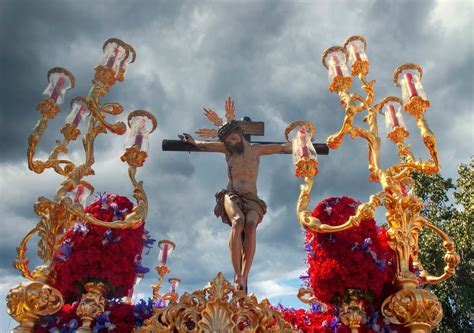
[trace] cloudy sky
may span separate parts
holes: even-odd
[[[283,130],[290,121],[305,119],[312,121],[317,129],[316,140],[320,142],[339,129],[343,116],[337,97],[328,92],[327,72],[321,64],[321,54],[329,46],[342,44],[348,36],[359,34],[367,38],[371,77],[377,80],[376,97],[401,94],[391,83],[393,70],[402,63],[415,62],[424,68],[423,83],[432,105],[425,116],[438,138],[443,176],[454,176],[457,164],[468,161],[473,152],[472,118],[473,96],[473,6],[470,1],[331,1],[309,2],[272,1],[167,1],[14,1],[0,0],[0,97],[1,154],[0,177],[2,218],[0,222],[0,299],[4,300],[9,288],[21,280],[11,263],[15,256],[15,247],[37,221],[31,207],[38,196],[52,196],[62,178],[50,171],[37,175],[28,170],[26,162],[27,138],[39,116],[35,108],[47,83],[46,74],[51,67],[63,66],[76,76],[76,88],[67,95],[87,95],[94,67],[100,59],[103,40],[117,36],[133,46],[138,54],[136,62],[130,66],[125,83],[118,83],[103,100],[120,102],[126,111],[145,109],[153,112],[159,122],[158,130],[152,135],[149,158],[137,176],[145,181],[150,203],[147,227],[156,239],[170,238],[178,244],[171,261],[172,275],[182,278],[181,290],[191,291],[203,286],[221,270],[230,280],[232,272],[227,246],[229,228],[213,215],[214,193],[227,183],[224,157],[218,154],[162,152],[161,141],[209,125],[201,113],[202,106],[210,106],[222,112],[225,97],[233,96],[237,115],[265,122],[266,141],[283,141]],[[260,298],[269,297],[272,301],[299,306],[294,296],[299,285],[297,277],[304,269],[302,236],[294,215],[300,180],[294,177],[290,157],[283,155],[262,158],[258,182],[259,194],[268,204],[268,213],[258,229],[258,246],[248,288]],[[320,158],[320,169],[313,195],[314,204],[329,196],[350,196],[363,201],[379,187],[368,183],[366,144],[348,138],[340,149]],[[89,179],[98,191],[132,196],[126,165],[120,162],[124,139],[110,134],[97,139],[95,177]],[[67,102],[62,113],[52,122],[42,141],[38,156],[49,153],[69,110]],[[410,119],[411,138],[417,157],[427,157]],[[150,272],[139,287],[139,294],[148,295],[156,276]],[[12,325],[2,300],[0,319],[2,332]],[[383,160],[386,166],[394,157],[394,149],[387,143],[384,147]],[[71,158],[79,162],[82,156],[80,144],[72,144]],[[144,261],[150,268],[156,263],[156,247]]]

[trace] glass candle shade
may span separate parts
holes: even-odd
[[[167,240],[160,240],[158,244],[160,250],[159,253],[158,259],[159,265],[167,266],[168,260],[170,255],[175,248],[175,244],[171,241]]]
[[[102,59],[101,64],[106,67],[111,68],[115,71],[116,75],[118,73],[122,63],[126,56],[126,51],[122,44],[124,43],[113,39],[106,42],[104,49],[104,54]]]
[[[385,120],[387,132],[387,137],[395,143],[402,142],[408,135],[408,133],[403,116],[401,112],[401,104],[394,102],[389,102],[384,105],[383,110],[384,115],[385,113]]]
[[[349,53],[349,60],[351,64],[352,73],[351,74],[355,76],[360,74],[367,75],[369,67],[368,60],[365,51],[365,47],[364,43],[360,40],[353,40],[347,44],[346,48]]]
[[[407,112],[415,116],[417,116],[425,111],[430,105],[427,99],[426,94],[421,83],[420,78],[418,71],[409,69],[401,72],[398,78],[399,82],[398,82],[401,87],[403,104]]]
[[[177,293],[177,290],[179,285],[181,281],[180,279],[176,278],[171,278],[169,279],[170,287],[170,293]]]
[[[135,116],[131,121],[130,130],[125,143],[125,148],[129,148],[133,147],[140,151],[144,151],[147,152],[149,147],[149,141],[148,137],[151,130],[150,128],[151,122],[147,117],[139,116]]]
[[[44,89],[43,95],[47,95],[49,98],[53,99],[56,104],[61,105],[64,101],[65,95],[67,90],[71,89],[73,85],[70,77],[62,72],[51,72],[48,76],[49,84],[45,90]]]
[[[85,116],[87,111],[87,106],[85,100],[81,99],[76,99],[72,104],[72,109],[70,113],[67,117],[65,122],[75,126],[73,127],[77,127],[81,121]]]
[[[351,87],[352,81],[346,65],[346,54],[342,51],[346,51],[342,48],[338,47],[332,52],[325,53],[324,58],[324,63],[328,71],[328,77],[330,85],[328,89],[332,92],[341,92]]]
[[[73,195],[73,202],[81,204],[84,208],[88,198],[91,194],[91,190],[87,187],[81,184],[79,184],[72,193]]]
[[[318,171],[317,164],[318,166],[317,154],[315,149],[311,141],[311,135],[306,128],[300,128],[296,133],[295,137],[291,139],[292,143],[293,162],[295,166],[295,175],[298,177],[312,177],[316,175]]]

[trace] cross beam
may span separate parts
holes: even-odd
[[[256,122],[251,120],[250,117],[244,117],[239,122],[239,126],[242,128],[244,137],[248,142],[262,144],[282,144],[285,142],[252,141],[251,138],[252,135],[260,136],[264,136],[264,122]],[[179,140],[174,140],[164,139],[162,142],[162,151],[177,151],[196,152],[200,152],[204,151],[188,143],[184,143]],[[312,143],[318,155],[328,155],[329,151],[327,144],[323,143]]]
[[[175,151],[196,152],[200,152],[204,151],[188,143],[184,143],[179,140],[174,140],[164,139],[162,142],[162,151]],[[313,143],[313,144],[318,155],[328,155],[329,149],[327,145],[323,143]],[[250,141],[251,143],[266,144],[282,144],[285,142],[277,142],[255,141]]]

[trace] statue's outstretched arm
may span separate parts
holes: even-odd
[[[190,135],[186,133],[181,134],[183,135],[178,135],[179,138],[182,142],[191,144],[192,145],[201,150],[213,152],[220,152],[224,153],[225,152],[225,148],[223,143],[219,141],[202,141],[196,140]]]
[[[290,143],[284,143],[282,144],[259,144],[259,155],[266,155],[286,153],[291,153],[292,151],[292,144]]]

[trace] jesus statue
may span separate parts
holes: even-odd
[[[226,159],[228,172],[228,183],[226,188],[216,193],[216,204],[214,212],[217,217],[221,217],[223,222],[230,226],[229,247],[234,273],[234,284],[237,289],[247,291],[247,280],[253,260],[256,248],[256,227],[262,221],[267,209],[266,203],[258,197],[256,184],[261,156],[279,153],[291,153],[291,143],[273,144],[265,144],[253,143],[246,140],[242,129],[238,121],[234,120],[234,104],[230,97],[226,101],[225,105],[227,122],[223,122],[212,109],[204,109],[205,115],[219,127],[218,131],[214,130],[202,129],[197,132],[200,136],[212,137],[214,133],[219,140],[211,141],[197,141],[190,135],[185,133],[179,136],[182,142],[191,144],[200,150],[204,151],[224,153]]]

